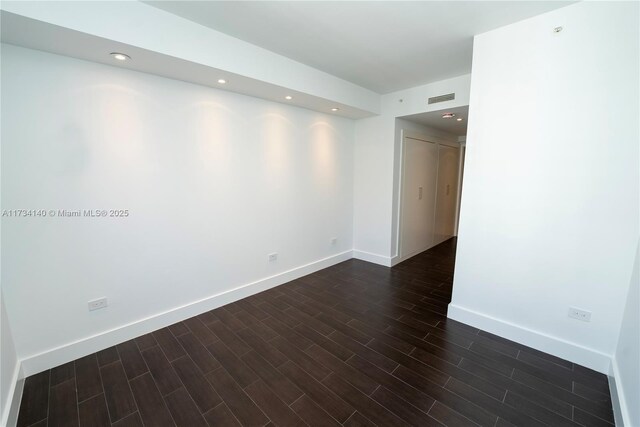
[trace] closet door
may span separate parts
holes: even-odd
[[[438,155],[438,178],[436,200],[435,225],[435,231],[434,244],[440,243],[454,235],[455,231],[457,203],[458,198],[457,193],[458,188],[459,164],[459,156],[460,152],[458,148],[451,147],[444,145],[440,145]]]
[[[401,199],[401,205],[400,256],[412,256],[430,247],[434,244],[435,203],[438,162],[438,148],[436,144],[416,139],[404,137],[403,173]]]

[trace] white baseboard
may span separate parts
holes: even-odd
[[[391,257],[390,266],[394,266],[415,256],[444,242],[455,236],[449,236],[445,238],[417,250],[405,255],[396,255]]]
[[[506,321],[483,314],[449,303],[447,317],[530,347],[608,375],[610,370],[611,356],[593,349],[556,337]]]
[[[9,399],[5,402],[6,406],[2,415],[2,419],[0,421],[0,426],[13,427],[17,425],[18,414],[21,401],[24,384],[24,377],[21,372],[21,365],[19,361],[17,361],[11,381],[11,386],[8,392]]]
[[[392,266],[392,258],[390,257],[372,253],[363,251],[355,250],[354,248],[353,253],[353,258],[389,267]]]
[[[622,377],[616,360],[614,356],[611,361],[611,373],[609,376],[609,384],[612,403],[614,414],[615,424],[617,427],[621,427],[625,426],[629,427],[633,427],[628,403],[625,397],[624,390],[622,387]]]
[[[177,322],[274,287],[352,258],[352,251],[349,250],[248,284],[142,319],[72,342],[48,350],[22,359],[21,364],[24,376],[29,376],[109,347],[136,337],[170,325]]]
[[[403,255],[396,255],[391,258],[390,266],[394,266],[415,256],[427,250],[434,246],[429,246],[422,249],[420,249],[409,254]]]

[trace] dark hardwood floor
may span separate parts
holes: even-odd
[[[339,426],[438,426],[610,426],[614,422],[607,378],[601,374],[446,318],[446,309],[451,296],[455,249],[454,238],[391,269],[353,259],[256,295],[27,378],[19,416],[18,426],[265,426]]]

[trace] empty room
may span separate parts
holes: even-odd
[[[511,427],[515,426],[640,427],[640,1],[7,1],[0,2],[0,427],[451,426]]]

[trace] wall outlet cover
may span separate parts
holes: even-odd
[[[107,297],[103,298],[92,300],[88,302],[88,307],[89,311],[92,311],[104,308],[108,306]]]
[[[591,318],[591,312],[573,307],[569,308],[568,316],[585,322],[590,322]]]

